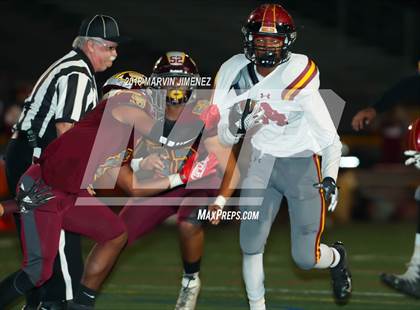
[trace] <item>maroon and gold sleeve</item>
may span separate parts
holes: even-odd
[[[125,105],[135,107],[144,111],[149,115],[153,117],[155,109],[153,108],[152,101],[149,95],[143,90],[121,90],[114,93],[114,94],[107,98],[107,106],[113,105],[117,106],[121,105]]]

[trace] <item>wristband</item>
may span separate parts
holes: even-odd
[[[227,201],[227,200],[224,196],[220,195],[218,195],[215,200],[213,204],[216,205],[217,205],[223,210],[224,207]]]
[[[235,134],[237,135],[232,134],[232,133],[229,128],[229,125],[225,124],[219,124],[218,129],[218,136],[221,143],[226,146],[231,146],[239,142],[239,141],[242,136],[241,134]]]
[[[134,172],[138,172],[136,171],[140,170],[140,162],[145,158],[133,158],[130,163],[130,166]]]
[[[172,189],[173,188],[181,185],[184,184],[184,183],[181,178],[179,174],[177,173],[178,174],[174,174],[168,175],[168,180],[169,178],[170,187],[168,188]]]

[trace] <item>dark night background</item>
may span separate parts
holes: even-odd
[[[408,125],[414,118],[420,116],[420,102],[409,102],[378,116],[373,125],[360,132],[353,131],[350,124],[353,116],[356,112],[379,99],[385,91],[403,78],[417,74],[420,57],[420,2],[412,0],[293,0],[278,1],[292,14],[296,24],[298,36],[292,51],[306,54],[316,62],[320,70],[321,88],[333,90],[347,102],[338,130],[347,151],[343,155],[357,156],[360,160],[358,169],[342,169],[339,180],[342,184],[342,197],[347,192],[350,198],[344,199],[348,206],[339,208],[344,210],[342,220],[346,222],[351,216],[372,218],[409,217],[411,213],[407,211],[414,202],[412,192],[419,182],[418,171],[412,167],[403,167],[405,140]],[[83,19],[98,13],[112,15],[119,23],[122,34],[130,36],[134,41],[118,49],[119,56],[111,69],[97,75],[98,86],[114,73],[125,70],[136,70],[148,75],[157,59],[168,50],[180,50],[189,53],[198,65],[201,75],[214,77],[220,65],[234,54],[242,52],[243,41],[241,28],[250,12],[265,1],[241,0],[212,1],[208,0],[156,1],[115,0],[66,1],[62,0],[0,1],[0,28],[2,45],[0,51],[0,115],[5,115],[10,105],[21,104],[34,83],[50,64],[67,53]],[[4,149],[10,136],[10,125],[3,125],[0,123],[0,154]],[[390,208],[384,202],[392,204]]]
[[[202,74],[214,77],[219,66],[232,55],[242,51],[241,26],[250,12],[263,1],[228,0],[224,1],[194,0],[172,1],[143,1],[127,0],[121,1],[99,0],[81,1],[47,0],[29,1],[17,0],[13,1],[0,1],[0,29],[2,41],[0,71],[0,99],[7,101],[13,100],[14,93],[23,83],[33,83],[50,64],[67,52],[83,18],[96,13],[109,14],[117,19],[123,32],[134,39],[132,43],[119,49],[119,57],[112,69],[98,75],[98,85],[114,72],[130,69],[149,74],[156,59],[167,50],[184,50],[195,59]],[[403,77],[415,73],[420,53],[420,37],[417,32],[420,27],[420,5],[417,1],[373,0],[366,1],[334,0],[285,0],[280,2],[293,16],[298,29],[298,39],[292,51],[306,54],[313,58],[318,65],[321,73],[321,87],[335,90],[347,103],[340,129],[343,133],[351,131],[349,124],[352,115],[360,108],[372,102],[386,89]]]
[[[343,146],[343,158],[360,160],[360,165],[341,167],[337,181],[340,190],[339,204],[334,213],[328,215],[326,224],[329,240],[342,240],[351,249],[352,269],[357,290],[349,309],[418,309],[418,301],[409,301],[381,286],[376,275],[384,271],[402,271],[410,253],[419,211],[413,195],[420,182],[420,171],[412,166],[404,166],[408,124],[420,115],[420,102],[401,102],[393,109],[379,115],[371,126],[360,132],[352,131],[351,120],[356,112],[381,98],[384,92],[402,79],[420,73],[420,0],[284,0],[275,2],[284,6],[294,18],[298,35],[292,52],[306,54],[314,60],[320,69],[321,89],[331,89],[347,102],[338,130]],[[11,135],[12,120],[18,117],[23,101],[40,75],[54,62],[68,52],[82,20],[95,14],[106,14],[117,18],[122,34],[133,38],[131,44],[117,48],[119,55],[112,68],[97,75],[98,87],[115,72],[133,70],[149,75],[157,59],[168,50],[184,50],[196,61],[201,75],[214,77],[221,64],[235,54],[242,52],[243,40],[241,28],[250,12],[265,1],[245,0],[150,0],[22,0],[0,1],[0,159]],[[177,246],[170,226],[125,255],[99,302],[104,309],[135,309],[139,304],[145,309],[167,309],[172,307],[179,288]],[[290,268],[288,232],[286,208],[282,208],[271,242],[271,253],[267,260],[267,288],[281,288],[269,291],[269,309],[339,309],[327,297],[328,281],[321,276],[303,276]],[[246,303],[241,281],[237,227],[225,225],[224,229],[214,228],[206,241],[206,257],[203,270],[205,287],[200,302],[200,309],[243,309]],[[19,244],[14,233],[14,220],[10,217],[0,220],[0,276],[15,269],[20,258]],[[7,194],[7,187],[0,181],[0,196]],[[227,287],[220,289],[220,283]]]

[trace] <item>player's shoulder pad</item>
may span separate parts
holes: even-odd
[[[283,91],[282,98],[286,100],[293,100],[298,93],[303,89],[308,88],[314,89],[318,89],[319,85],[319,72],[317,66],[314,61],[305,55],[299,54],[291,54],[291,58],[286,64],[284,71],[282,73],[282,81],[285,86]]]
[[[232,67],[236,67],[238,65],[243,65],[244,63],[248,63],[249,61],[244,54],[236,54],[224,62],[220,68],[220,70],[225,70]]]
[[[237,71],[248,64],[250,62],[246,57],[244,54],[236,54],[223,63],[220,68],[218,72],[216,77],[215,82],[217,85],[217,81],[224,77],[226,74],[230,74],[234,71]]]
[[[146,92],[143,90],[129,90],[123,89],[121,90],[111,91],[109,97],[108,95],[108,100],[112,100],[114,103],[127,104],[131,104],[142,109],[146,109],[147,105],[151,104],[150,103],[150,99]]]

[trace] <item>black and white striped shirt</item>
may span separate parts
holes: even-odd
[[[56,131],[55,124],[59,122],[76,122],[88,112],[94,108],[98,101],[98,96],[93,67],[87,57],[81,50],[76,49],[71,51],[63,57],[51,65],[42,75],[37,82],[28,98],[25,101],[23,111],[16,126],[17,130],[26,131],[30,129],[43,141],[47,144],[53,140],[56,136]]]

